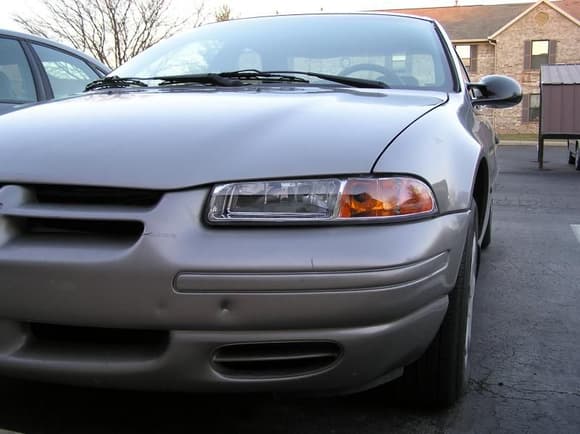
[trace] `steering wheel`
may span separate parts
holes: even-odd
[[[387,85],[402,85],[403,83],[399,77],[392,71],[382,66],[376,64],[367,63],[363,64],[358,64],[352,65],[343,69],[338,75],[348,76],[361,71],[370,71],[378,73],[382,75],[375,80],[386,82]]]

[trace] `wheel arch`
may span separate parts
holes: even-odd
[[[482,237],[485,231],[486,223],[489,217],[488,209],[488,205],[490,198],[490,192],[491,194],[490,186],[489,167],[486,159],[482,158],[478,165],[474,179],[474,185],[472,191],[472,196],[476,203],[479,211],[478,225],[479,233]]]

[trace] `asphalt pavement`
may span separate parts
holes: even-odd
[[[266,395],[201,395],[110,391],[35,384],[13,380],[0,380],[0,430],[30,433],[253,433],[327,433],[331,434],[354,433],[580,433],[580,173],[567,164],[567,153],[564,147],[546,147],[544,171],[537,170],[534,146],[501,146],[498,152],[501,172],[495,191],[493,240],[490,248],[483,253],[475,301],[472,349],[472,371],[468,392],[458,404],[447,410],[432,411],[401,406],[388,386],[348,397],[327,398]]]

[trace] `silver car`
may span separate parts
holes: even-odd
[[[468,375],[471,320],[480,247],[490,243],[492,188],[496,175],[495,134],[479,116],[477,106],[508,107],[521,101],[521,89],[513,79],[493,75],[471,84],[443,29],[434,21],[416,17],[375,14],[331,14],[257,18],[207,25],[153,46],[105,78],[91,83],[84,94],[13,112],[0,118],[0,375],[105,387],[241,392],[270,390],[336,393],[354,392],[396,379],[404,395],[429,404],[448,405],[460,397]]]
[[[77,50],[47,39],[23,33],[0,29],[0,114],[15,110],[29,104],[57,98],[62,98],[82,91],[87,83],[102,77],[110,72],[110,68],[93,58]]]

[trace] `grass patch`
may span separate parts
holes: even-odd
[[[538,134],[528,133],[526,134],[498,134],[500,141],[538,141]]]

